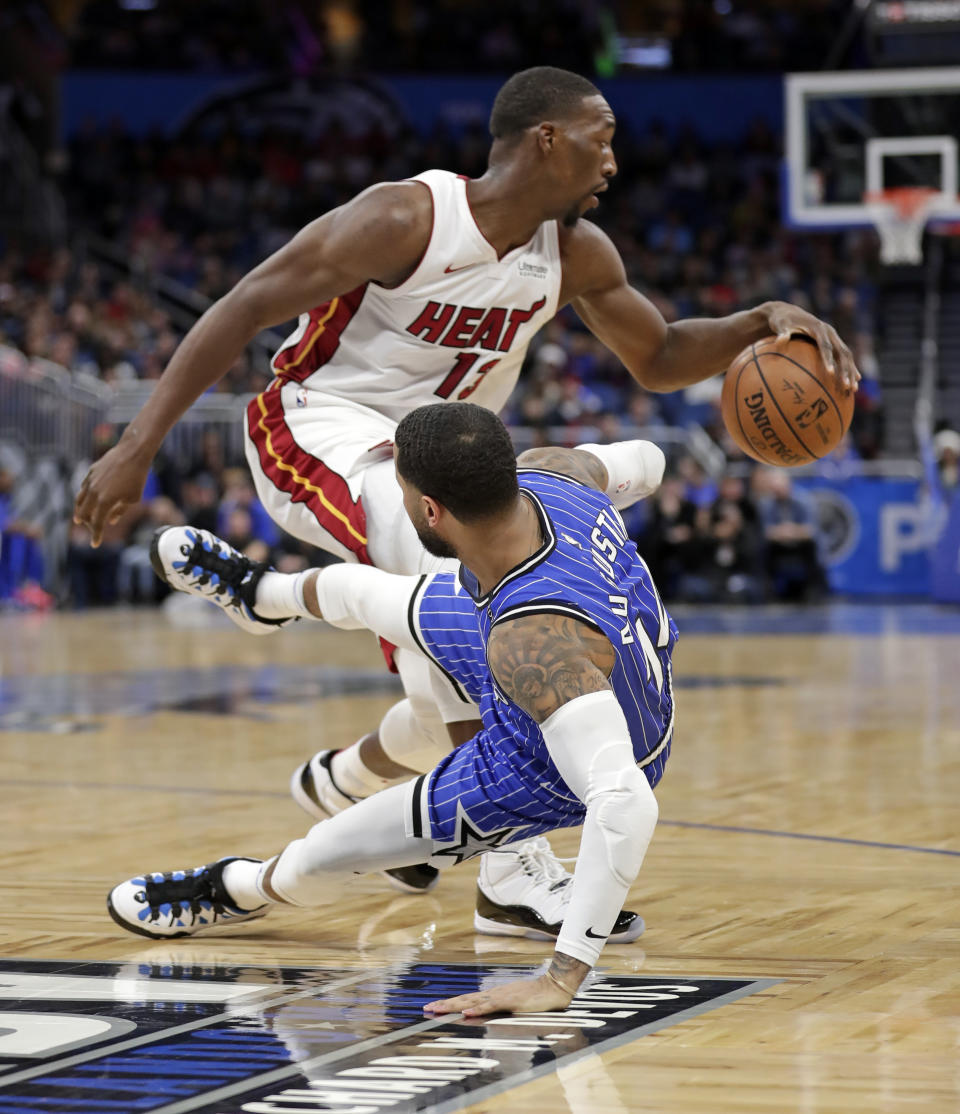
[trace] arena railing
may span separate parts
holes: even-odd
[[[96,426],[105,423],[119,428],[132,420],[148,398],[155,384],[140,380],[111,385],[86,374],[73,374],[48,360],[30,359],[13,347],[0,345],[0,441],[13,442],[31,456],[56,456],[72,466],[89,459]],[[221,434],[228,461],[243,461],[243,425],[250,396],[211,392],[202,396],[189,408],[164,442],[164,454],[183,461],[195,457],[204,432],[214,428]],[[648,427],[622,426],[616,436],[625,438],[645,436],[664,446],[668,451],[689,453],[712,477],[720,474],[727,466],[723,452],[701,426],[674,427],[657,425]],[[580,424],[544,427],[510,426],[517,452],[542,444],[572,446],[579,443],[606,440],[601,428],[586,421]],[[913,477],[920,475],[920,463],[912,458],[849,462],[850,474]]]
[[[74,240],[73,248],[76,256],[97,263],[116,278],[120,278],[150,295],[151,299],[167,312],[175,326],[186,332],[211,305],[213,300],[170,277],[141,265],[122,248],[106,239],[85,232]],[[282,334],[272,330],[264,330],[251,342],[249,349],[252,361],[256,369],[268,373],[272,357],[285,339]]]
[[[53,457],[72,466],[89,455],[95,427],[107,419],[113,393],[109,385],[91,376],[73,375],[61,366],[44,359],[29,358],[16,349],[0,344],[0,441],[15,443],[28,458]]]
[[[46,587],[57,596],[64,596],[70,509],[76,485],[92,455],[94,441],[104,442],[137,414],[153,387],[151,382],[137,381],[113,386],[85,374],[73,374],[50,361],[27,357],[17,350],[0,344],[0,442],[29,466],[33,492],[24,516],[43,528],[48,570]],[[204,435],[213,429],[220,434],[227,465],[244,463],[243,429],[248,396],[208,393],[195,402],[166,438],[162,452],[170,460],[188,465],[200,458]],[[715,477],[726,467],[723,453],[702,428],[655,427],[621,427],[618,438],[645,437],[659,443],[670,457],[688,453]],[[567,446],[605,440],[601,429],[587,424],[540,428],[513,426],[510,431],[518,451],[544,444]],[[923,474],[919,460],[850,461],[843,475],[918,478]],[[750,471],[746,462],[730,470]]]

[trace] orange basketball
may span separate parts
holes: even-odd
[[[732,438],[747,455],[764,463],[786,467],[798,466],[822,458],[835,448],[850,425],[854,408],[854,394],[843,390],[834,376],[825,369],[814,340],[796,333],[786,344],[774,350],[776,338],[771,336],[749,346],[733,361],[724,380],[721,399],[723,420]]]

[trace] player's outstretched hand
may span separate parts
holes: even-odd
[[[801,333],[815,341],[826,369],[834,374],[846,390],[856,390],[860,377],[850,350],[833,327],[797,306],[783,302],[768,302],[768,322],[771,333],[776,335],[779,343],[786,343],[792,334]]]
[[[462,1013],[464,1017],[476,1017],[499,1013],[516,1014],[560,1010],[569,1005],[573,997],[545,975],[534,978],[511,981],[488,989],[428,1003],[424,1007],[424,1012],[434,1014]]]
[[[91,466],[83,480],[75,502],[73,518],[76,524],[87,526],[91,533],[91,544],[95,547],[100,545],[105,526],[118,520],[125,510],[140,501],[150,467],[131,452],[121,441]]]

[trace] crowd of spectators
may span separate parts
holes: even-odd
[[[137,3],[89,0],[71,32],[71,57],[74,66],[177,69],[197,72],[252,71],[266,69],[312,72],[319,66],[344,70],[361,67],[380,72],[505,72],[528,65],[551,63],[589,74],[619,72],[633,63],[628,44],[638,41],[662,47],[655,56],[659,67],[690,72],[820,68],[835,44],[838,27],[850,8],[846,0],[800,0],[788,5],[772,5],[761,0],[660,0],[632,5],[594,0],[293,0],[204,0],[153,0]]]
[[[0,259],[0,342],[12,345],[30,357],[51,361],[75,375],[86,376],[112,384],[158,377],[182,336],[172,325],[169,314],[146,292],[122,280],[110,279],[96,263],[81,260],[67,247],[48,253],[22,253],[9,249]]]
[[[691,456],[682,453],[671,457],[671,467],[658,493],[625,512],[628,530],[638,543],[667,601],[719,602],[818,601],[828,592],[815,504],[784,470],[757,467],[747,479],[734,469],[713,480]],[[157,526],[188,523],[214,532],[249,557],[289,572],[331,561],[328,555],[281,532],[257,499],[249,473],[240,459],[228,457],[220,431],[208,428],[191,459],[161,453],[150,474],[142,500],[105,528],[101,546],[92,549],[87,529],[71,524],[66,559],[66,590],[62,601],[75,607],[156,602],[168,593],[150,566],[150,541]],[[17,517],[16,470],[6,465],[0,443],[0,605],[46,609],[55,601],[42,587],[46,579],[41,529],[28,517]],[[94,431],[92,456],[74,467],[70,491],[74,494],[87,467],[115,443],[120,429],[104,423]]]
[[[378,124],[351,132],[335,120],[312,139],[291,131],[226,128],[218,135],[133,137],[119,127],[82,129],[70,144],[69,196],[72,221],[121,246],[136,274],[165,276],[212,299],[222,294],[244,273],[315,216],[337,206],[374,181],[401,178],[429,166],[444,166],[473,177],[483,172],[488,141],[481,130],[388,136]],[[621,128],[616,139],[620,176],[597,215],[623,255],[631,282],[650,297],[668,320],[689,316],[724,314],[774,297],[790,300],[835,323],[868,380],[854,439],[862,455],[877,455],[882,434],[876,415],[874,337],[876,243],[872,232],[800,237],[781,227],[778,183],[779,141],[760,120],[735,144],[710,144],[690,128],[673,135],[656,123],[640,136]],[[633,401],[622,367],[566,314],[537,349],[537,372],[511,410],[515,418],[529,423],[574,424],[586,415],[606,412],[626,414]],[[637,405],[673,424],[692,413],[721,433],[710,392]]]
[[[333,121],[325,131],[306,139],[280,130],[228,129],[217,135],[133,137],[118,126],[82,130],[71,142],[67,192],[72,227],[106,239],[131,262],[130,277],[120,277],[74,248],[42,254],[8,248],[0,257],[0,342],[84,376],[119,384],[157,378],[181,337],[170,311],[153,291],[160,278],[213,299],[225,292],[247,269],[288,239],[299,226],[377,180],[404,177],[428,166],[444,166],[472,176],[483,172],[488,139],[475,130],[389,137],[377,126],[355,133]],[[760,121],[735,145],[710,144],[690,128],[674,135],[655,123],[642,135],[617,132],[620,175],[597,214],[623,256],[631,282],[651,299],[667,319],[725,314],[774,297],[796,302],[837,325],[864,374],[852,436],[828,466],[878,454],[882,446],[882,413],[873,354],[876,246],[870,233],[799,237],[780,226],[777,185],[778,141]],[[586,426],[591,439],[615,440],[639,428],[655,438],[659,429],[697,424],[712,434],[736,476],[750,469],[722,426],[716,382],[663,396],[640,391],[616,359],[566,309],[538,336],[505,417],[515,426],[532,427],[534,438],[568,441]],[[814,537],[783,539],[783,522],[769,522],[759,508],[772,496],[759,478],[734,498],[732,478],[720,485],[687,475],[697,468],[692,458],[680,457],[662,496],[668,506],[682,481],[677,524],[662,506],[635,521],[635,532],[649,531],[668,596],[683,598],[788,596],[798,589],[789,569],[811,568],[818,555]],[[153,590],[143,559],[143,536],[157,516],[233,505],[238,489],[234,460],[194,481],[195,463],[161,469],[156,490],[134,517],[118,523],[109,543],[94,555],[75,537],[73,601],[137,598]],[[263,362],[244,356],[216,389],[240,394],[262,389],[270,374]],[[293,560],[314,557],[289,540],[282,551],[270,525],[248,500],[244,505],[259,533],[249,539]],[[809,513],[794,512],[793,526],[813,532]],[[238,512],[231,528],[237,538],[245,537]],[[822,591],[822,580],[810,574],[811,591]],[[106,561],[106,580],[93,568]],[[139,557],[120,555],[139,545]]]
[[[665,598],[702,602],[761,602],[772,599],[816,603],[828,593],[815,505],[783,469],[756,468],[748,481],[735,473],[727,473],[712,483],[691,458],[685,456],[648,503],[639,509],[643,521],[633,524],[633,533]]]

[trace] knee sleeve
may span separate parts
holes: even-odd
[[[378,731],[381,747],[388,758],[402,766],[421,773],[429,771],[451,748],[444,726],[440,721],[433,726],[442,732],[442,736],[426,730],[416,716],[409,700],[403,700],[390,708],[381,721]]]
[[[389,710],[381,723],[380,740],[385,753],[394,761],[409,768],[423,772],[430,770],[451,750],[452,744],[445,723],[444,713],[438,705],[435,687],[434,666],[420,654],[401,650],[394,657],[408,699]]]

